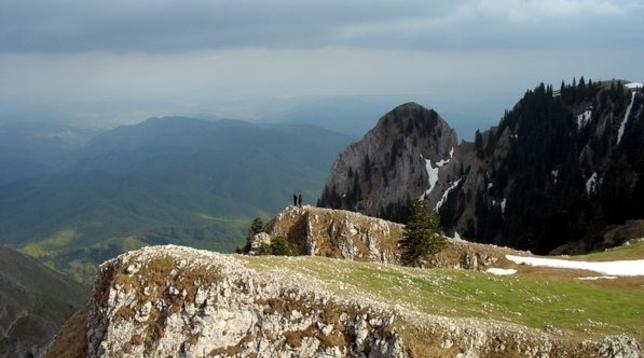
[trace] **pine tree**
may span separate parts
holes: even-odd
[[[262,232],[264,225],[261,218],[257,217],[251,222],[246,239],[246,245],[242,248],[236,248],[235,252],[240,254],[249,252],[251,247],[251,243],[253,236],[261,232]]]
[[[440,220],[437,214],[428,212],[425,200],[419,199],[413,202],[411,206],[411,214],[408,219],[404,231],[404,235],[400,243],[402,251],[402,263],[409,266],[418,265],[420,261],[428,255],[432,255],[441,251],[447,244],[446,239],[440,234],[439,227]]]
[[[478,158],[483,158],[484,151],[483,148],[483,143],[482,135],[479,129],[477,129],[475,133],[475,146]]]
[[[249,228],[249,236],[252,236],[259,233],[263,230],[264,225],[261,219],[262,218],[256,217],[252,222]]]

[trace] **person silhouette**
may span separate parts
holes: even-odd
[[[302,195],[300,191],[298,194],[298,205],[301,209],[302,205]]]
[[[298,198],[297,194],[294,191],[292,198],[293,196],[293,206],[297,206]]]

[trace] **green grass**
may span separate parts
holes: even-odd
[[[67,246],[73,243],[77,235],[75,228],[68,228],[59,231],[47,238],[41,241],[33,242],[29,243],[22,247],[20,251],[23,253],[36,258],[40,258],[48,256],[55,256],[58,251]]]
[[[541,277],[530,275],[522,275],[501,277],[479,272],[460,270],[442,269],[424,270],[312,257],[292,259],[269,257],[243,258],[253,267],[264,270],[281,267],[305,273],[330,283],[342,283],[356,289],[358,294],[368,295],[384,301],[408,306],[425,313],[453,317],[481,318],[514,323],[542,330],[548,325],[564,330],[575,336],[592,337],[623,333],[644,339],[644,326],[641,321],[644,316],[644,279],[629,285],[603,282],[590,282],[558,277]]]
[[[638,259],[644,259],[644,243],[642,241],[628,245],[611,248],[601,252],[597,252],[584,255],[580,255],[572,256],[571,259],[578,260],[601,261],[619,260]]]
[[[20,252],[37,259],[50,268],[69,275],[79,282],[87,284],[93,284],[97,267],[101,263],[122,253],[150,245],[175,244],[223,252],[233,252],[236,247],[241,247],[245,242],[244,236],[250,223],[250,218],[239,217],[229,219],[206,214],[202,214],[202,220],[208,220],[208,224],[162,227],[146,230],[134,230],[123,234],[104,237],[98,237],[80,227],[70,227],[56,232],[52,235],[43,239],[35,238],[31,241],[18,248]]]

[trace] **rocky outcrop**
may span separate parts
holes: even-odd
[[[474,241],[508,246],[545,254],[563,244],[575,241],[584,244],[580,251],[590,251],[602,245],[597,234],[605,228],[644,216],[644,114],[644,94],[640,89],[626,87],[617,80],[564,86],[560,92],[542,84],[529,92],[510,110],[506,112],[497,125],[475,135],[475,141],[458,143],[454,131],[433,111],[412,103],[401,105],[382,117],[372,130],[338,156],[319,202],[321,206],[353,210],[399,222],[406,218],[410,201],[426,197],[428,209],[440,213],[442,227],[449,233],[457,232]]]
[[[354,212],[306,206],[302,207],[289,206],[266,225],[263,232],[256,234],[249,243],[249,255],[258,255],[262,245],[270,245],[275,238],[282,237],[298,249],[301,255],[321,256],[359,261],[368,261],[384,263],[400,264],[401,253],[398,244],[403,237],[404,225]],[[473,270],[482,270],[505,262],[505,254],[521,254],[520,252],[507,248],[474,243],[459,239],[447,238],[448,246],[439,253],[428,258],[421,264],[425,267],[459,268]]]
[[[86,352],[88,357],[137,357],[150,356],[201,357],[248,356],[265,357],[335,357],[368,355],[374,357],[405,357],[404,343],[394,327],[395,314],[382,308],[335,298],[331,292],[322,289],[323,285],[283,273],[262,274],[247,267],[244,262],[231,256],[173,246],[150,247],[123,255],[102,265],[87,316],[86,346],[79,349],[79,353]],[[65,336],[72,334],[84,336],[85,332],[63,332],[56,341],[63,341]],[[52,351],[60,348],[54,342]]]
[[[402,236],[403,226],[389,221],[348,211],[319,208],[308,206],[301,207],[289,206],[266,225],[265,231],[256,235],[250,243],[251,254],[256,254],[261,245],[270,244],[271,240],[277,237],[285,237],[291,243],[298,248],[300,254],[306,255],[321,256],[354,260],[398,263],[400,257],[397,246],[398,241]]]
[[[330,279],[323,281],[307,274],[305,270],[289,269],[288,258],[272,258],[268,261],[257,257],[225,255],[176,246],[148,247],[122,255],[101,265],[92,299],[86,311],[81,311],[59,334],[50,349],[49,356],[63,351],[67,357],[226,357],[412,357],[445,356],[481,357],[494,356],[522,357],[563,356],[615,356],[634,357],[643,352],[637,341],[625,336],[611,337],[601,340],[579,341],[509,323],[428,315],[412,307],[400,306],[395,299],[383,302]],[[65,345],[75,336],[76,345]]]

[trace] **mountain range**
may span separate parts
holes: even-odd
[[[481,242],[508,246],[540,253],[592,251],[605,245],[602,232],[644,216],[644,97],[641,84],[621,81],[586,82],[582,77],[578,83],[564,84],[557,90],[543,84],[527,92],[511,110],[507,111],[496,126],[482,132],[476,131],[474,142],[458,141],[455,131],[434,111],[413,103],[401,105],[387,114],[359,141],[348,147],[337,159],[319,202],[323,206],[353,210],[398,221],[405,221],[411,200],[426,197],[428,209],[439,212],[444,230]]]
[[[253,217],[271,215],[290,202],[291,193],[301,190],[305,201],[313,200],[318,196],[333,158],[349,141],[350,137],[309,125],[291,124],[259,125],[241,121],[225,120],[212,121],[181,117],[151,118],[137,125],[119,127],[96,135],[85,143],[49,153],[56,158],[55,165],[32,176],[15,174],[12,181],[0,186],[0,244],[11,245],[57,269],[71,273],[79,280],[91,281],[97,264],[121,252],[148,244],[177,243],[229,252],[243,244],[246,227]],[[16,145],[6,153],[20,153]],[[50,157],[43,156],[42,163]]]

